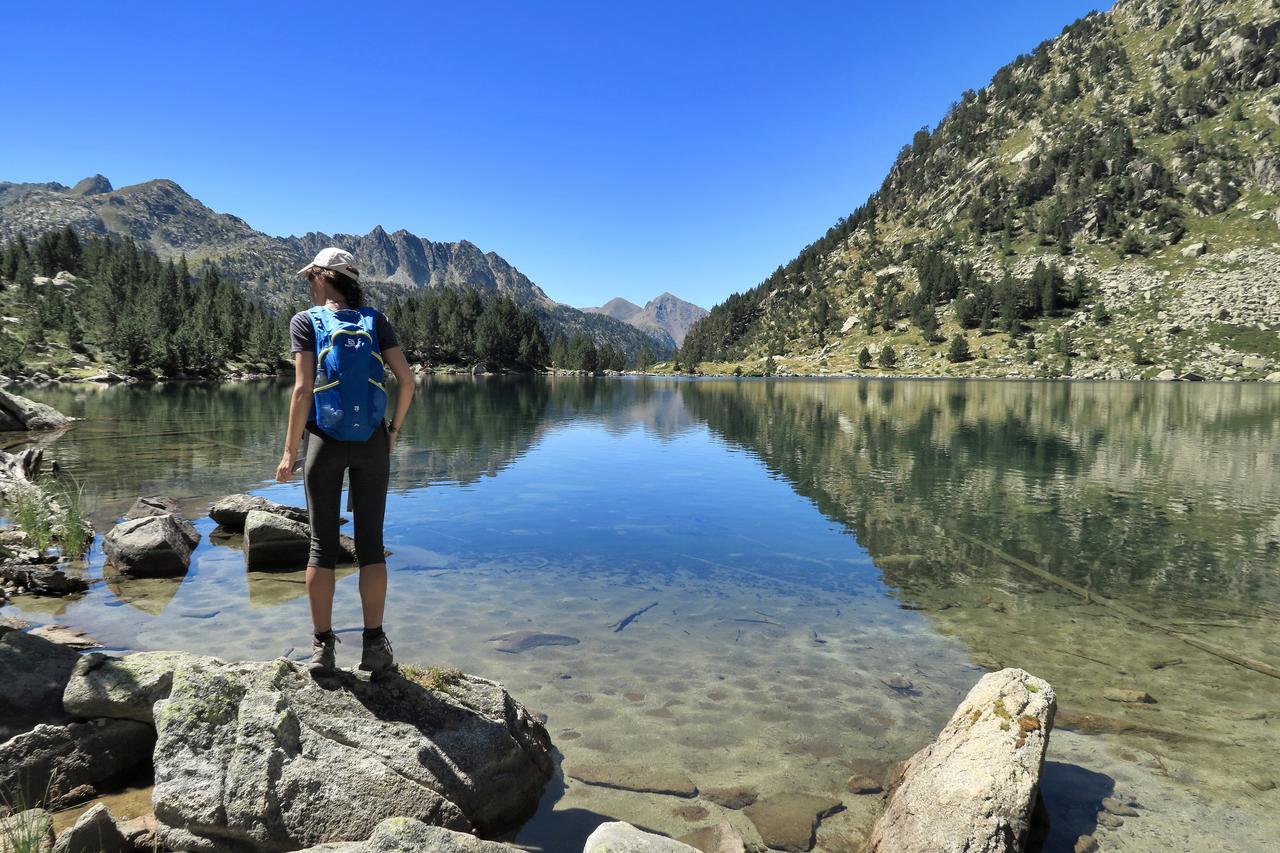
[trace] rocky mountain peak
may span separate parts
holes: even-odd
[[[691,326],[707,314],[706,310],[680,299],[669,292],[665,292],[648,301],[643,308],[621,297],[617,297],[599,307],[582,309],[587,312],[607,315],[679,346]]]
[[[70,194],[78,196],[85,196],[112,192],[114,188],[109,180],[101,174],[96,174],[80,181],[71,188]]]

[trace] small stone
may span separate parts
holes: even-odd
[[[1258,791],[1263,792],[1273,790],[1277,787],[1277,783],[1273,779],[1258,778],[1247,778],[1248,784]]]
[[[703,798],[724,808],[735,809],[741,809],[756,801],[758,794],[757,790],[750,786],[733,786],[729,787],[709,789],[702,792]]]
[[[865,776],[859,775],[855,775],[850,777],[847,783],[847,788],[849,792],[859,795],[867,795],[879,793],[883,791],[883,787],[880,782]]]
[[[1155,704],[1156,700],[1144,691],[1118,688],[1107,688],[1103,694],[1104,699],[1112,702],[1134,704]]]
[[[1097,840],[1091,835],[1082,835],[1077,838],[1073,849],[1074,853],[1095,853],[1099,849]]]
[[[706,819],[709,813],[706,807],[698,804],[690,804],[677,807],[674,811],[676,815],[684,820],[691,822],[697,822]]]
[[[1124,821],[1121,817],[1111,814],[1106,811],[1099,811],[1096,817],[1096,823],[1101,826],[1112,829],[1118,828],[1123,825]]]
[[[1139,816],[1139,812],[1134,808],[1114,798],[1109,797],[1102,800],[1103,809],[1113,815],[1124,817],[1135,817]]]

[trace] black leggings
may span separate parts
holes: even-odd
[[[334,570],[339,556],[339,524],[341,491],[344,471],[350,469],[349,484],[351,496],[357,564],[361,566],[384,562],[383,525],[389,475],[389,439],[385,424],[381,424],[366,442],[344,441],[332,438],[309,426],[304,468],[304,481],[311,532],[310,551],[308,565]]]

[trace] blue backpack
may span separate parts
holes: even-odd
[[[367,441],[383,420],[388,397],[384,385],[385,366],[377,339],[375,310],[367,307],[334,311],[321,305],[307,310],[316,331],[316,378],[313,391],[314,404],[312,419],[323,432],[336,439],[347,441]]]

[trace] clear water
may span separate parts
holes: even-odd
[[[815,381],[560,379],[424,381],[394,459],[386,528],[391,576],[386,625],[402,661],[455,666],[499,680],[547,721],[567,772],[516,840],[538,850],[571,850],[606,815],[675,835],[726,818],[757,839],[743,813],[697,801],[593,787],[572,780],[573,765],[609,763],[678,768],[703,789],[747,784],[767,797],[793,789],[831,795],[847,805],[818,828],[817,850],[855,850],[878,805],[845,789],[851,773],[877,774],[929,742],[985,668],[1018,665],[1052,682],[1061,704],[1043,781],[1053,825],[1048,850],[1070,850],[1078,834],[1096,832],[1109,850],[1255,850],[1277,845],[1280,805],[1280,682],[1187,644],[1186,636],[1280,667],[1280,392],[1262,385],[819,380]],[[177,497],[205,535],[183,580],[131,580],[114,577],[96,546],[82,570],[96,582],[79,600],[19,598],[8,612],[83,628],[114,649],[181,648],[228,657],[266,658],[308,650],[310,629],[302,573],[248,573],[234,539],[211,538],[210,501],[243,490],[301,506],[302,483],[274,484],[289,386],[254,384],[31,388],[23,392],[85,420],[50,443],[47,454],[84,483],[96,528],[106,530],[141,493]],[[490,638],[523,629],[573,636],[579,643],[504,654]],[[341,629],[360,628],[355,571],[340,570],[334,619]],[[1102,796],[1136,800],[1140,814],[1109,830],[1094,823]],[[1140,706],[1106,700],[1107,689],[1142,689],[1158,701]],[[345,634],[339,664],[355,665],[358,635]],[[1097,596],[1139,612],[1141,623],[1098,602]]]

